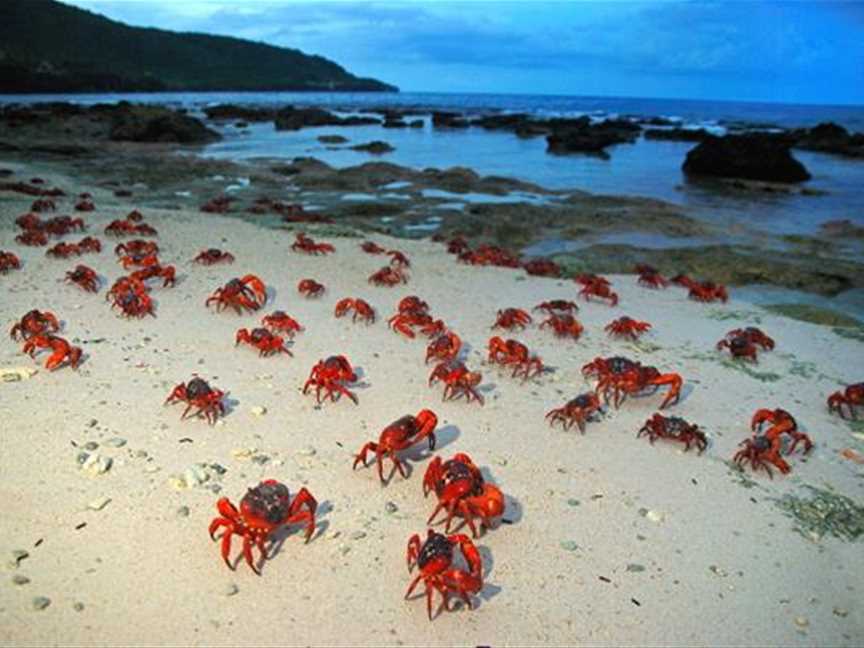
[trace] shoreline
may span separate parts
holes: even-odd
[[[810,528],[798,533],[779,502],[810,502],[811,486],[862,502],[862,467],[840,455],[846,447],[864,451],[859,430],[826,411],[825,396],[859,377],[861,342],[739,302],[710,306],[691,302],[680,288],[654,292],[637,286],[633,275],[610,275],[622,305],[582,304],[578,317],[587,330],[578,342],[561,341],[535,324],[515,336],[553,368],[525,385],[483,363],[495,310],[511,306],[529,309],[544,299],[575,299],[574,282],[528,276],[521,270],[458,265],[441,244],[369,233],[368,238],[411,258],[410,283],[394,289],[370,287],[366,277],[384,262],[359,251],[360,238],[336,238],[309,228],[312,237],[335,245],[333,256],[309,257],[290,252],[293,235],[239,219],[187,209],[156,209],[70,175],[44,175],[66,191],[59,213],[82,191],[93,192],[96,211],[82,216],[101,239],[102,226],[138,207],[159,231],[160,258],[179,269],[176,288],[153,288],[157,318],[127,321],[112,315],[101,292],[93,297],[57,280],[78,261],[92,266],[109,282],[122,273],[111,251],[64,262],[45,258],[43,249],[17,246],[12,228],[0,228],[0,248],[20,251],[24,267],[5,276],[4,327],[33,307],[52,310],[65,322],[61,334],[85,348],[79,371],[46,372],[7,339],[0,347],[0,365],[39,368],[30,379],[0,384],[8,432],[1,462],[8,523],[0,554],[24,548],[29,555],[3,567],[8,578],[0,589],[0,641],[7,644],[286,643],[271,628],[288,620],[292,638],[329,645],[383,644],[708,645],[712,644],[857,645],[861,639],[859,545]],[[421,496],[422,476],[433,453],[447,457],[466,451],[507,496],[507,520],[477,540],[486,571],[476,609],[442,613],[430,624],[421,599],[406,602],[405,544],[410,533],[423,533],[433,502]],[[594,357],[621,354],[684,376],[683,400],[667,412],[701,425],[710,443],[701,457],[671,444],[634,438],[660,403],[658,395],[630,399],[578,433],[549,427],[544,413],[589,388],[579,370]],[[256,577],[243,563],[232,574],[205,532],[218,496],[238,497],[265,476],[279,478],[294,492],[305,485],[320,502],[320,533],[307,545],[292,531]],[[428,388],[422,340],[407,341],[386,328],[399,298],[416,293],[464,339],[468,365],[483,372],[484,405],[441,401],[440,389]],[[265,312],[282,307],[304,325],[287,358],[261,358],[247,347],[234,348],[234,331],[260,318],[207,311],[202,300],[228,278],[249,272],[262,276],[271,294]],[[773,478],[728,466],[756,408],[786,406],[817,445],[811,456],[793,456],[791,476]],[[382,487],[373,469],[351,471],[351,454],[394,419],[428,406],[440,415],[440,438],[435,452],[405,452],[413,472]],[[299,391],[314,362],[340,352],[362,369],[358,406],[345,400],[318,406]],[[229,412],[220,425],[179,420],[180,407],[161,407],[171,387],[195,372],[229,392]],[[753,368],[724,358],[713,346],[730,328],[756,324],[778,341]],[[378,310],[379,321],[368,327],[333,318],[333,304],[345,295],[363,297]],[[624,313],[655,326],[640,344],[610,340],[602,326]],[[238,258],[233,266],[198,268],[188,262],[199,250],[213,246],[229,250]],[[88,475],[75,460],[88,442],[114,463],[105,474]],[[310,275],[330,289],[321,300],[301,300],[294,286]],[[0,216],[9,224],[32,200],[1,193]],[[174,480],[202,462],[211,467],[203,484],[178,490]],[[22,163],[17,176],[40,175],[46,167]],[[48,608],[33,610],[36,595],[51,598]],[[87,506],[110,497],[100,511]]]

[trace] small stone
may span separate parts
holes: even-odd
[[[645,517],[650,521],[657,523],[663,522],[665,519],[665,515],[661,512],[653,510],[649,510],[646,514]]]
[[[345,555],[351,551],[351,547],[348,545],[343,544],[339,546],[339,550],[342,555]]]
[[[304,456],[309,457],[315,455],[317,451],[313,446],[307,445],[298,450],[297,453],[300,456]]]
[[[144,470],[145,472],[146,473],[151,474],[159,471],[160,467],[153,464],[149,464],[151,465],[146,466]]]
[[[388,514],[392,514],[397,512],[398,511],[398,507],[394,502],[390,501],[388,501],[385,505],[385,509]]]
[[[90,451],[94,451],[98,449],[99,445],[97,442],[93,441],[89,441],[83,445],[83,449]]]
[[[507,466],[509,461],[505,458],[499,458],[494,461],[500,466]]]
[[[212,493],[217,494],[221,492],[222,491],[222,487],[220,484],[214,483],[209,486],[209,489]]]
[[[12,582],[16,585],[25,585],[30,583],[30,579],[26,576],[19,574],[15,574],[12,578]]]
[[[352,540],[359,540],[365,538],[367,534],[363,531],[359,530],[351,533],[350,538]]]
[[[81,602],[75,602],[73,605],[73,609],[77,612],[81,612],[85,609],[85,605]]]
[[[265,406],[255,406],[250,409],[250,411],[253,416],[260,417],[266,414],[267,410]]]
[[[189,468],[183,473],[182,478],[185,483],[187,488],[190,488],[204,483],[210,479],[210,474],[205,467],[198,465],[194,465]]]
[[[239,592],[239,587],[234,583],[229,583],[222,589],[222,594],[227,597],[233,596]]]
[[[104,456],[94,453],[87,456],[81,465],[81,469],[92,476],[95,476],[103,474],[109,471],[114,461],[109,457]]]
[[[800,628],[805,628],[809,626],[809,621],[807,617],[799,616],[794,619],[795,624]]]
[[[143,459],[148,457],[149,455],[147,451],[145,450],[137,450],[134,455],[136,458]]]
[[[567,504],[570,506],[579,506],[581,502],[580,501],[580,500],[573,498],[571,498],[567,500]]]
[[[111,503],[111,498],[105,496],[101,496],[91,501],[87,504],[87,508],[96,511],[101,511],[110,501]]]
[[[261,465],[265,465],[270,461],[270,457],[266,455],[256,455],[251,458],[252,462]]]
[[[97,419],[91,419],[87,424],[89,428],[92,428],[99,424]]]
[[[127,444],[127,440],[123,438],[119,437],[112,437],[104,442],[104,445],[115,448],[119,448],[124,446]]]
[[[51,600],[47,597],[42,596],[38,596],[33,598],[32,603],[34,610],[39,611],[43,610],[51,604]]]
[[[339,538],[341,535],[341,531],[337,530],[331,530],[333,531],[328,531],[326,535],[326,538],[330,540]]]
[[[188,487],[185,481],[182,477],[173,476],[168,478],[168,483],[173,489],[178,490],[182,490]]]
[[[645,571],[645,567],[643,565],[635,563],[631,563],[626,566],[626,572],[641,572]]]
[[[176,511],[177,516],[182,517],[187,517],[190,515],[190,511],[189,507],[184,505],[185,506],[180,506]]]
[[[14,561],[16,565],[25,559],[29,557],[29,552],[25,550],[21,549],[17,549],[12,551],[12,556]]]
[[[839,607],[834,607],[833,610],[833,614],[838,617],[843,618],[847,617],[849,613],[847,609]]]
[[[236,459],[243,460],[248,459],[255,453],[257,449],[253,448],[238,448],[233,450],[232,451],[232,456]]]
[[[579,548],[578,543],[572,540],[566,540],[568,541],[563,541],[559,544],[564,550],[569,551],[575,551]]]

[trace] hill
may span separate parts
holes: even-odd
[[[133,27],[91,12],[50,0],[3,0],[0,4],[0,93],[59,92],[265,90],[294,91],[399,91],[395,87],[373,79],[356,77],[337,64],[323,57],[307,55],[298,50],[278,47],[235,38],[194,33],[179,33],[158,29]]]

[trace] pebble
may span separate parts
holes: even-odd
[[[73,605],[73,609],[77,612],[81,612],[85,609],[85,605],[81,602],[75,602]]]
[[[716,575],[720,577],[724,577],[728,576],[728,572],[727,572],[722,568],[716,565],[710,565],[709,570]]]
[[[833,610],[833,614],[841,618],[844,618],[848,616],[849,612],[847,609],[839,607],[834,607]]]
[[[398,511],[398,507],[394,502],[390,501],[388,501],[385,506],[385,509],[387,513],[392,514]]]
[[[572,540],[566,540],[568,541],[563,541],[559,544],[564,550],[569,551],[575,551],[579,548],[578,543]]]
[[[301,456],[314,456],[317,451],[312,445],[308,445],[301,448],[296,453]]]
[[[579,506],[580,504],[580,500],[573,498],[567,500],[567,504],[570,506]]]
[[[95,451],[99,446],[98,442],[93,441],[89,441],[83,445],[83,449],[90,451]]]
[[[352,540],[359,540],[365,538],[367,534],[363,531],[359,530],[351,533],[350,538]]]
[[[251,458],[252,462],[262,466],[266,464],[270,461],[270,457],[266,455],[256,455]]]
[[[250,411],[253,416],[260,417],[266,414],[267,410],[265,406],[255,406],[250,409]]]
[[[234,583],[229,583],[222,589],[222,594],[227,597],[233,596],[239,592],[239,587]]]
[[[187,469],[182,476],[182,480],[187,488],[190,488],[204,483],[209,480],[210,476],[209,472],[203,467],[195,465]]]
[[[4,368],[0,368],[0,379],[3,382],[17,382],[29,379],[38,372],[35,369],[23,367],[13,367],[15,368],[6,367]]]
[[[649,520],[653,522],[658,523],[665,521],[665,515],[661,512],[653,510],[649,510],[646,514],[645,517]]]
[[[17,549],[12,551],[12,556],[15,563],[17,564],[21,561],[29,557],[29,552],[25,550],[21,549]]]
[[[797,626],[801,628],[805,628],[809,626],[809,621],[807,617],[801,616],[797,616],[799,617],[795,617],[794,621]]]
[[[248,459],[258,450],[255,448],[238,448],[233,450],[232,451],[232,456],[236,459]]]
[[[104,496],[95,499],[91,501],[87,504],[87,508],[96,511],[101,511],[106,505],[112,501],[110,497]]]
[[[119,437],[112,437],[104,442],[104,446],[105,445],[109,447],[119,448],[124,446],[127,444],[127,440],[123,438]]]
[[[188,506],[181,506],[177,509],[176,514],[180,517],[188,517],[190,514],[190,510]]]
[[[81,469],[93,476],[104,474],[109,471],[114,461],[109,457],[103,456],[96,453],[88,454],[83,452],[86,456],[81,465]]]
[[[333,531],[328,531],[326,535],[327,539],[331,539],[329,540],[335,539],[341,536],[341,531],[337,530],[331,530]]]
[[[12,578],[12,582],[16,585],[25,585],[29,583],[30,579],[23,575],[19,574],[15,574]]]
[[[144,470],[145,472],[151,474],[159,471],[161,467],[154,465],[150,465],[146,466]]]
[[[32,604],[33,608],[38,611],[42,610],[46,608],[50,605],[51,601],[48,597],[41,596],[33,597]]]
[[[643,565],[635,563],[631,563],[626,566],[626,572],[641,572],[645,571],[645,567]]]

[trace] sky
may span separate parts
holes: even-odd
[[[402,91],[511,93],[709,99],[798,103],[864,105],[864,0],[728,0],[709,2],[693,0],[614,1],[562,0],[523,0],[519,2],[494,0],[403,0],[399,2],[284,0],[63,0],[130,25],[235,36],[325,56],[358,76],[373,77],[399,86]]]

